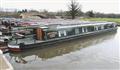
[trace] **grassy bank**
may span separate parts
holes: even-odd
[[[88,21],[106,21],[111,22],[115,22],[119,24],[120,24],[120,18],[82,18],[79,20]]]

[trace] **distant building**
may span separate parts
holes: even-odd
[[[20,14],[20,18],[25,18],[36,19],[47,18],[47,16],[43,14],[36,12],[25,12],[27,13],[22,13]]]

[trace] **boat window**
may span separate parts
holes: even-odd
[[[68,36],[73,35],[75,35],[75,28],[73,28],[69,30],[68,29],[67,34]]]
[[[114,27],[114,24],[110,24],[109,27],[112,28]]]
[[[20,29],[17,28],[12,28],[12,31],[16,31]]]
[[[84,32],[88,32],[87,26],[82,28],[84,29]]]
[[[102,28],[102,26],[95,26],[95,30],[101,30]]]
[[[95,31],[94,26],[88,26],[87,29],[88,32],[94,31],[94,29]]]
[[[59,33],[59,37],[64,37],[64,32],[62,31],[58,31]]]
[[[98,30],[101,30],[101,26],[98,26]]]
[[[75,33],[77,34],[81,33],[79,31],[79,28],[75,28]]]
[[[79,28],[79,33],[82,33],[82,27]]]
[[[2,35],[8,36],[12,35],[11,32],[8,31],[4,32],[6,31],[1,31],[2,33]]]
[[[107,23],[105,26],[104,24],[104,29],[108,29],[109,27]]]
[[[46,34],[47,39],[59,38],[58,37],[58,32],[56,31],[47,31]]]
[[[11,45],[17,45],[17,44],[16,40],[13,40],[8,43]]]
[[[16,39],[11,39],[13,40],[9,42],[10,45],[14,45],[22,43],[27,44],[31,44],[35,43],[35,40],[31,37],[32,38],[28,38]]]
[[[107,24],[109,28],[117,27],[116,26],[116,24]]]
[[[112,24],[108,24],[104,25],[104,27],[105,29],[112,28],[115,26]]]

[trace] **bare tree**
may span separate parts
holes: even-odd
[[[73,18],[71,19],[75,19],[76,15],[78,15],[80,10],[81,10],[81,8],[78,2],[75,1],[77,0],[71,0],[70,4],[68,6],[69,11],[68,14]]]

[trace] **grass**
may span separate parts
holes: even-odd
[[[120,24],[120,18],[82,18],[79,20],[88,21],[106,21],[111,22],[115,22],[119,24]]]

